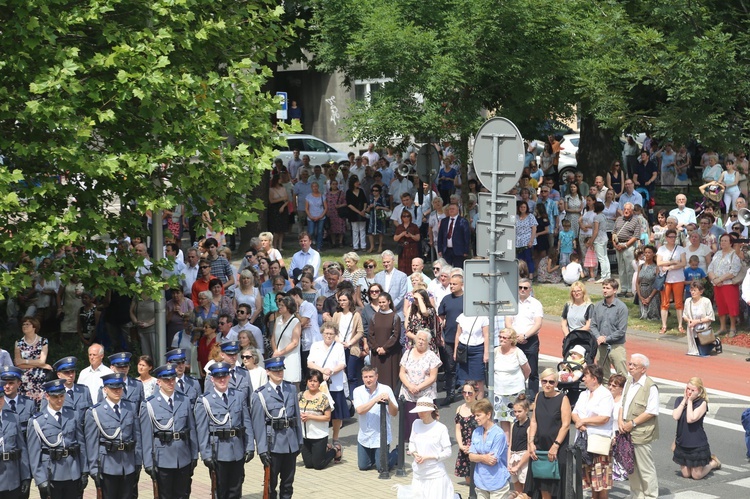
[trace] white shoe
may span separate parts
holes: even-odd
[[[600,284],[604,282],[604,279],[602,278],[599,279],[595,281],[595,283],[599,283]]]

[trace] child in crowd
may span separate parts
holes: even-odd
[[[511,477],[511,481],[516,492],[523,492],[530,460],[530,456],[527,447],[528,442],[527,435],[530,421],[528,417],[530,406],[529,402],[524,393],[520,393],[513,404],[513,411],[517,420],[511,425],[509,446],[510,452],[508,466]]]
[[[326,297],[321,295],[316,298],[315,303],[318,315],[318,327],[322,326],[323,322],[323,307]]]
[[[562,267],[562,274],[563,280],[569,287],[572,283],[584,278],[583,269],[579,262],[579,257],[577,253],[572,253],[569,258],[570,258],[570,262],[566,266]]]
[[[706,278],[706,273],[699,266],[700,261],[698,255],[692,255],[689,259],[688,264],[690,266],[684,269],[684,275],[686,283],[685,288],[685,299],[690,298],[690,293],[689,288],[692,281],[702,280]]]
[[[548,255],[541,258],[537,267],[536,278],[537,282],[542,283],[560,283],[562,279],[560,266],[557,261],[558,257],[556,248],[550,248],[548,251]]]
[[[562,230],[559,234],[558,247],[557,247],[560,256],[559,260],[560,266],[565,267],[571,260],[571,255],[575,249],[576,237],[575,233],[571,229],[571,222],[568,220],[562,220]]]
[[[586,237],[585,241],[586,247],[584,262],[584,266],[589,276],[588,282],[593,282],[596,280],[596,276],[598,265],[598,260],[595,252],[593,246],[591,237]]]

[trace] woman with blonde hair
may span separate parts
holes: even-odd
[[[265,252],[268,259],[272,261],[278,261],[283,270],[285,267],[285,263],[281,254],[280,251],[273,246],[274,239],[274,235],[270,232],[261,232],[258,237],[259,237],[261,248],[261,250]]]
[[[701,378],[697,377],[691,377],[685,389],[684,396],[678,397],[672,415],[677,424],[676,435],[673,454],[673,461],[681,466],[681,473],[684,478],[690,478],[697,480],[704,478],[710,471],[721,469],[721,463],[716,456],[712,455],[703,424],[708,408],[708,397]]]
[[[344,280],[350,281],[354,286],[356,286],[360,278],[365,275],[365,270],[357,268],[360,258],[358,254],[352,251],[353,252],[348,252],[343,255],[344,267],[342,278]]]
[[[509,440],[511,424],[515,419],[515,415],[511,406],[520,393],[524,392],[526,388],[526,381],[530,373],[530,366],[527,358],[523,351],[517,347],[517,332],[511,328],[505,328],[498,331],[499,346],[495,348],[494,377],[494,407],[496,414],[496,419]]]
[[[240,272],[239,283],[234,286],[233,304],[236,311],[240,304],[246,304],[251,308],[251,313],[247,320],[251,323],[254,323],[262,311],[262,297],[258,287],[255,284],[255,278],[253,273],[248,267]]]
[[[591,322],[591,315],[593,307],[585,286],[581,281],[576,281],[571,285],[570,294],[570,300],[565,304],[562,313],[561,328],[565,338],[571,331],[582,330],[590,330]]]

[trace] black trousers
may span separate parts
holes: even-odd
[[[191,465],[178,469],[174,469],[158,468],[157,477],[157,481],[159,492],[159,499],[188,499],[190,496],[192,480],[191,475]]]
[[[102,497],[105,499],[133,499],[134,488],[137,486],[136,473],[132,473],[124,476],[120,475],[114,475],[102,474],[101,482],[102,488]]]
[[[455,344],[446,342],[444,346],[439,347],[439,352],[444,370],[444,384],[447,397],[448,396],[453,396],[455,388],[456,364],[453,358],[453,353]]]
[[[52,481],[51,499],[68,499],[72,497],[81,497],[80,480],[69,480],[67,481]],[[49,499],[45,496],[42,496],[41,499]]]
[[[216,463],[217,487],[217,493],[218,499],[239,499],[242,495],[242,487],[245,475],[244,466],[244,459],[239,461],[229,462],[220,461]]]
[[[20,487],[16,488],[17,489],[6,491],[0,491],[0,495],[2,495],[3,499],[23,499],[21,494],[20,491]]]
[[[303,444],[301,452],[305,468],[311,469],[322,470],[328,466],[335,456],[335,449],[327,449],[328,437],[319,439],[303,439]]]
[[[272,451],[271,456],[272,463],[271,467],[270,488],[270,499],[291,499],[293,492],[293,485],[296,469],[296,459],[297,453],[273,453]],[[278,496],[276,489],[278,484]]]
[[[535,339],[524,344],[518,344],[517,347],[522,350],[527,357],[530,369],[530,374],[528,380],[528,388],[527,392],[532,402],[539,390],[539,375],[538,368],[539,346],[539,341],[536,336]]]
[[[453,267],[459,268],[463,269],[463,265],[466,257],[462,255],[454,254],[453,248],[447,248],[443,253],[443,258]]]

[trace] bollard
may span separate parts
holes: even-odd
[[[380,406],[380,448],[379,479],[390,479],[389,466],[388,459],[389,461],[389,456],[387,438],[387,418],[389,417],[388,410],[388,406],[389,402],[377,402]]]
[[[469,495],[469,499],[475,499],[477,498],[475,482],[474,477],[474,473],[476,465],[476,463],[472,462],[470,462],[470,478]]]
[[[405,399],[403,395],[398,398],[399,406],[398,426],[399,430],[398,449],[398,459],[396,471],[396,476],[401,477],[406,477],[405,466],[405,440],[404,442],[405,434],[405,415],[404,406]]]
[[[583,499],[582,467],[582,457],[580,451],[572,447],[568,446],[566,452],[565,477],[563,496],[564,499]]]

